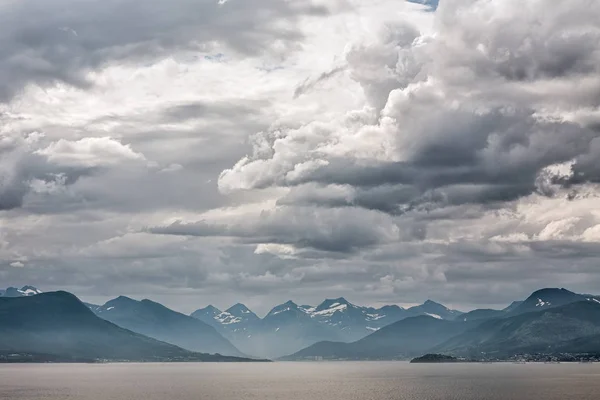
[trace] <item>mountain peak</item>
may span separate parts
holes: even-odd
[[[568,290],[564,288],[543,288],[533,292],[529,297],[537,297],[545,295],[563,295],[567,296],[576,295],[575,293]]]
[[[209,305],[205,307],[198,309],[189,315],[193,317],[201,320],[212,325],[215,319],[218,315],[222,314],[222,311],[212,305]]]
[[[198,311],[203,311],[212,312],[221,313],[221,310],[220,310],[211,304],[200,310]]]
[[[584,296],[575,293],[563,288],[544,288],[534,292],[526,299],[525,303],[535,303],[539,307],[544,306],[559,305],[579,300]]]
[[[443,307],[447,309],[448,308],[439,303],[429,299],[422,304],[425,306],[439,306]]]
[[[42,291],[30,285],[26,285],[19,289],[16,287],[9,287],[4,290],[0,290],[0,297],[23,297],[36,295],[42,293]]]
[[[537,311],[543,308],[549,308],[556,307],[579,301],[585,301],[587,300],[586,296],[575,293],[563,288],[544,288],[535,291],[524,301],[517,307],[509,311],[519,313],[533,311]]]
[[[288,301],[284,303],[274,307],[274,308],[270,310],[266,317],[272,317],[276,315],[281,314],[288,311],[298,311],[300,310],[297,304],[291,300],[288,300]]]
[[[226,310],[228,312],[233,314],[235,312],[246,313],[251,312],[248,307],[241,303],[237,303],[235,304]]]
[[[236,304],[227,309],[224,313],[228,314],[232,316],[240,318],[243,320],[255,320],[259,319],[254,312],[251,311],[248,307],[241,303],[236,303]]]
[[[352,304],[342,297],[338,297],[340,298],[330,299],[326,299],[320,304],[316,307],[315,311],[320,311],[332,308],[333,307],[338,307],[344,305],[347,307],[352,305]]]
[[[335,302],[337,302],[341,304],[350,304],[344,297],[340,297],[332,300]]]
[[[413,315],[427,315],[434,318],[439,319],[448,319],[446,320],[454,319],[458,315],[462,314],[462,312],[456,310],[452,310],[441,304],[431,300],[426,300],[423,304],[409,308],[407,311]]]
[[[130,305],[139,303],[139,302],[126,296],[120,295],[118,297],[108,301],[100,308],[103,309],[107,309],[105,310],[111,309],[118,305]]]

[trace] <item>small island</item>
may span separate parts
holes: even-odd
[[[410,361],[410,363],[453,363],[461,361],[454,357],[446,355],[438,354],[427,354],[420,357],[415,358]]]

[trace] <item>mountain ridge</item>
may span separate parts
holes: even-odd
[[[16,355],[25,360],[78,361],[237,361],[245,361],[236,358],[190,352],[179,347],[130,331],[98,317],[73,294],[62,291],[38,294],[34,296],[8,297],[0,297],[0,360],[12,358]]]
[[[179,346],[188,350],[204,353],[217,353],[225,355],[241,357],[245,356],[213,327],[199,320],[170,309],[163,305],[148,299],[144,299],[140,301],[124,296],[119,296],[92,310],[98,316],[119,326],[144,335]]]
[[[344,359],[404,359],[426,352],[477,358],[483,355],[487,357],[505,357],[523,352],[536,353],[566,351],[600,351],[600,300],[597,296],[576,294],[563,288],[546,288],[535,291],[525,301],[515,302],[503,310],[479,309],[460,315],[453,320],[444,320],[429,316],[407,318],[387,326],[357,341],[349,343],[322,341],[282,358],[284,360],[297,360],[319,358]]]
[[[533,292],[523,300],[514,301],[505,309],[477,309],[464,313],[451,309],[430,299],[421,304],[406,308],[395,305],[385,305],[377,308],[357,305],[343,297],[327,298],[315,306],[297,303],[291,300],[274,306],[262,319],[242,303],[237,303],[223,311],[211,305],[197,310],[189,316],[170,309],[149,299],[137,300],[121,295],[101,305],[81,303],[87,310],[102,318],[130,331],[170,343],[190,351],[275,358],[314,357],[325,357],[356,359],[396,359],[420,355],[419,351],[449,352],[454,355],[470,354],[474,351],[501,354],[517,351],[540,351],[546,349],[593,348],[600,343],[600,334],[594,322],[584,319],[586,309],[591,316],[600,304],[600,296],[576,293],[563,288],[543,288]],[[8,293],[24,298],[36,298],[42,292],[30,285]],[[563,332],[552,337],[548,332]],[[527,331],[534,339],[522,335]],[[513,329],[508,337],[501,336]]]
[[[427,315],[440,319],[453,319],[462,314],[460,311],[451,310],[441,304],[428,300],[422,304],[405,309],[396,305],[386,305],[378,308],[355,305],[343,297],[327,298],[317,305],[299,305],[292,300],[276,305],[261,319],[244,305],[239,303],[218,314],[219,309],[206,307],[194,311],[191,315],[214,327],[245,353],[273,357],[279,357],[301,349],[306,346],[325,340],[351,342],[360,339],[381,328],[392,323],[412,316]],[[230,311],[235,311],[237,315],[233,315]]]

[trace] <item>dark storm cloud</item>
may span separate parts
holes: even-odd
[[[82,166],[57,165],[49,161],[47,157],[35,153],[28,142],[28,138],[19,138],[12,140],[6,139],[7,146],[0,147],[0,211],[22,207],[24,198],[32,189],[32,184],[35,180],[42,185],[59,185],[66,186],[74,184],[79,179],[84,176],[89,176],[95,173],[98,167]]]
[[[316,204],[348,204],[393,213],[400,213],[416,208],[440,207],[472,203],[481,204],[508,202],[533,193],[538,189],[536,185],[538,175],[543,168],[549,165],[566,162],[586,152],[597,133],[572,123],[539,122],[531,115],[492,109],[489,113],[477,114],[463,110],[451,111],[437,110],[432,112],[410,133],[417,141],[407,144],[415,149],[409,159],[403,162],[368,162],[352,159],[329,159],[327,163],[293,180],[288,179],[286,175],[274,175],[273,181],[263,180],[256,187],[267,187],[271,185],[294,186],[313,182],[323,185],[347,185],[354,189],[349,197],[337,198],[334,194],[313,199]],[[301,196],[301,189],[290,194],[281,200],[281,204],[290,204],[296,201],[300,204],[307,204],[310,196]],[[451,126],[443,121],[452,121]],[[424,136],[428,139],[418,139]]]
[[[559,181],[546,172],[546,168],[575,160],[570,184],[594,182],[599,173],[595,159],[598,131],[562,116],[562,100],[556,100],[554,84],[582,79],[598,79],[600,60],[600,24],[585,11],[587,2],[578,2],[576,8],[559,1],[556,9],[532,4],[515,18],[514,24],[523,28],[506,30],[503,22],[516,13],[512,3],[501,9],[490,3],[447,1],[441,6],[436,17],[439,29],[436,37],[417,41],[417,32],[403,25],[387,27],[379,43],[354,48],[347,55],[349,74],[362,86],[377,111],[384,104],[376,124],[366,122],[357,129],[350,113],[345,119],[324,125],[310,123],[302,127],[262,133],[260,149],[221,174],[220,185],[225,190],[296,186],[309,184],[350,186],[350,194],[341,199],[322,194],[314,199],[315,204],[349,204],[396,214],[415,209],[427,209],[464,204],[496,204],[513,201],[533,193],[552,194],[539,178],[545,174],[553,184]],[[595,105],[593,96],[584,95],[570,102],[563,112]],[[369,146],[376,148],[378,139],[386,145],[385,157],[355,156]],[[310,198],[293,191],[280,202],[307,204]],[[356,137],[349,152],[342,133]],[[544,19],[539,29],[527,29],[540,18]],[[491,23],[480,23],[482,16],[493,18]],[[600,16],[595,8],[590,14]],[[388,188],[397,186],[391,194]]]
[[[326,9],[298,1],[262,1],[257,3],[244,1],[231,1],[220,4],[215,0],[149,0],[142,3],[130,0],[52,0],[25,0],[21,1],[5,1],[0,5],[0,75],[3,79],[0,85],[0,101],[7,101],[27,83],[46,84],[61,82],[84,88],[92,83],[86,77],[87,72],[113,62],[141,63],[167,57],[179,51],[209,52],[217,42],[241,53],[254,54],[268,51],[274,40],[286,47],[292,47],[302,35],[294,26],[300,15],[326,15]]]

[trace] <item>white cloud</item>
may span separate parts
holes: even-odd
[[[109,137],[87,137],[76,141],[72,141],[61,139],[51,144],[47,147],[36,151],[36,153],[47,157],[50,162],[63,166],[76,167],[93,167],[114,165],[126,161],[142,161],[146,159],[143,155],[132,150],[130,145],[124,145],[118,141]]]
[[[19,261],[15,261],[15,262],[10,263],[10,266],[14,268],[21,268],[25,267],[25,265],[24,263]]]

